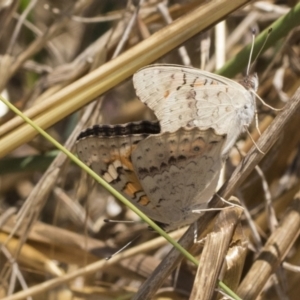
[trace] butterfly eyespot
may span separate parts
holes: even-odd
[[[196,146],[192,149],[196,152],[198,152],[202,149],[198,146]]]

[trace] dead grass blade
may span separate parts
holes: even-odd
[[[300,191],[295,196],[293,203],[281,221],[278,227],[268,239],[254,263],[236,292],[245,300],[256,299],[271,276],[276,270],[285,258],[289,250],[293,245],[295,241],[298,237],[300,232]]]
[[[242,214],[243,210],[237,207],[230,207],[220,212],[216,220],[213,232],[207,235],[197,271],[192,292],[189,299],[211,299],[214,293],[220,273],[222,267],[224,263],[225,257],[227,252],[236,227]]]
[[[209,2],[170,24],[158,32],[121,55],[115,59],[108,62],[91,73],[82,78],[51,96],[44,102],[42,107],[43,111],[36,115],[29,113],[24,113],[35,121],[38,125],[44,129],[49,127],[94,99],[127,78],[140,68],[154,61],[199,32],[211,26],[228,14],[250,1],[240,1],[230,2],[223,0],[216,2]],[[31,140],[37,133],[27,124],[23,124],[18,122],[15,124],[22,124],[17,128],[13,128],[8,132],[0,132],[0,136],[5,135],[1,138],[3,146],[0,150],[0,157],[2,157],[17,147]]]

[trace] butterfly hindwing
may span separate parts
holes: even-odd
[[[76,145],[77,151],[79,158],[123,195],[128,198],[151,218],[153,214],[153,210],[152,205],[142,188],[139,181],[134,172],[131,160],[131,154],[141,140],[145,139],[150,133],[155,133],[159,132],[159,126],[157,122],[140,122],[114,126],[102,125],[88,129],[79,136]]]
[[[152,218],[157,221],[168,225],[166,229],[171,230],[193,222],[200,216],[192,213],[192,209],[198,209],[205,208],[208,202],[215,192],[222,164],[221,151],[225,140],[225,136],[216,134],[213,129],[202,130],[196,128],[181,128],[174,132],[166,132],[156,135],[152,135],[141,141],[132,153],[132,161],[134,170],[145,192],[151,200],[155,214]]]

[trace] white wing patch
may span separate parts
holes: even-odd
[[[242,85],[227,78],[197,69],[193,68],[174,65],[153,65],[139,70],[133,77],[133,81],[137,96],[143,102],[153,110],[161,124],[162,131],[174,131],[181,127],[187,126],[190,127],[196,126],[202,129],[213,128],[220,134],[227,134],[227,140],[224,146],[223,155],[227,154],[244,128],[250,124],[254,116],[255,110],[255,102],[252,93]]]

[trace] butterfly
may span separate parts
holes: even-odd
[[[227,138],[221,156],[226,157],[229,151],[233,146],[241,133],[253,120],[255,112],[255,97],[253,92],[257,91],[258,80],[256,75],[248,76],[240,83],[218,75],[195,68],[176,65],[153,65],[140,69],[133,77],[133,82],[138,98],[151,109],[152,109],[160,123],[162,131],[174,131],[181,127],[198,127],[202,129],[213,128],[219,134],[226,134]]]
[[[226,134],[217,134],[214,129],[210,128],[203,130],[197,127],[181,127],[171,131],[161,131],[161,127],[159,122],[142,121],[120,125],[97,125],[82,132],[77,139],[76,148],[79,158],[140,209],[144,213],[163,227],[167,232],[192,223],[198,219],[199,215],[192,212],[194,210],[200,210],[206,208],[215,191],[223,161],[221,153],[226,139]]]

